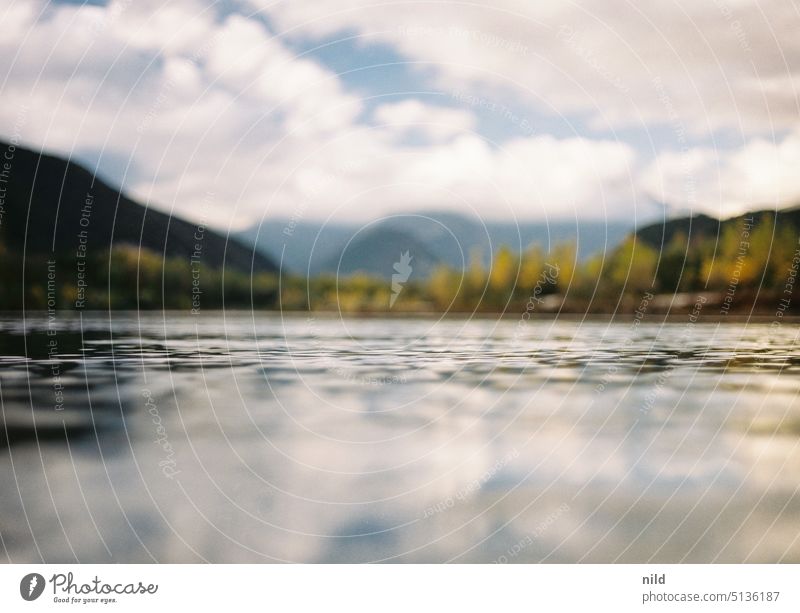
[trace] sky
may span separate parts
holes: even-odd
[[[706,213],[725,218],[753,208],[778,208],[800,204],[800,6],[792,0],[645,0],[441,2],[422,1],[286,0],[47,2],[39,0],[0,0],[3,35],[0,39],[0,138],[72,158],[143,203],[221,228],[238,229],[268,218],[364,221],[405,211],[454,210],[493,220],[613,219],[640,222],[663,214]]]

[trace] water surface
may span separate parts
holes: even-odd
[[[0,318],[0,393],[5,430],[0,455],[0,555],[12,562],[370,562],[711,562],[800,562],[800,365],[796,326],[719,324],[491,320],[364,319],[221,313],[201,316],[115,313],[66,318]]]

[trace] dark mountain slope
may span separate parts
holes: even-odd
[[[746,218],[752,218],[754,229],[765,218],[775,215],[775,222],[777,229],[787,224],[800,229],[800,208],[791,208],[776,212],[772,210],[764,210],[751,212],[724,220],[720,220],[702,214],[690,217],[678,218],[651,224],[637,229],[636,236],[647,244],[657,249],[670,244],[677,235],[688,238],[690,242],[700,239],[714,238],[721,235],[723,229],[730,226],[741,227]]]
[[[139,204],[103,182],[81,166],[57,157],[20,148],[10,149],[8,144],[0,143],[0,150],[6,155],[7,166],[0,165],[0,198],[4,197],[0,235],[11,252],[26,256],[53,253],[75,253],[83,241],[88,255],[106,251],[111,247],[126,244],[149,250],[167,258],[190,258],[200,243],[202,264],[212,268],[228,268],[244,272],[267,272],[276,270],[274,263],[267,257],[241,244],[233,236],[229,239],[212,230]]]

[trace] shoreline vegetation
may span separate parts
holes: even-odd
[[[341,318],[352,320],[364,319],[387,320],[456,320],[481,322],[512,321],[520,320],[520,314],[512,312],[450,312],[446,313],[430,312],[359,312],[321,311],[283,311],[276,309],[253,309],[245,307],[236,307],[228,309],[209,309],[197,314],[198,317],[210,317],[223,316],[227,313],[232,315],[273,316],[289,319],[326,321]],[[542,312],[533,316],[530,320],[544,323],[558,321],[582,323],[631,323],[631,312],[604,313],[576,313],[564,312]],[[58,318],[63,321],[77,320],[80,315],[91,316],[118,315],[144,318],[153,317],[181,317],[187,314],[186,310],[178,309],[154,310],[117,309],[107,310],[58,311]],[[774,314],[764,313],[745,313],[722,316],[717,313],[699,313],[692,323],[711,324],[723,323],[744,324],[768,324],[775,321]],[[673,311],[669,312],[649,312],[641,321],[653,324],[685,324],[691,311]],[[48,311],[44,309],[25,311],[26,318],[32,319],[48,317]],[[800,324],[800,313],[782,317],[780,322],[788,324]],[[23,312],[18,310],[0,310],[0,317],[17,317]]]
[[[201,260],[163,256],[134,246],[120,245],[106,252],[20,257],[0,242],[0,287],[0,310],[178,310],[198,314],[208,310],[238,308],[292,312],[336,312],[361,315],[502,314],[529,317],[541,314],[602,315],[637,313],[644,303],[647,313],[669,314],[692,313],[701,297],[703,318],[758,315],[776,318],[800,314],[800,301],[792,299],[800,261],[800,239],[794,225],[776,224],[773,214],[761,213],[758,219],[743,217],[722,226],[718,235],[691,238],[679,231],[659,250],[634,233],[609,252],[579,261],[575,242],[559,243],[547,253],[535,245],[520,254],[500,246],[486,267],[481,253],[471,253],[470,263],[463,271],[440,266],[426,279],[414,279],[412,258],[404,282],[360,274],[340,278],[330,275],[311,278],[268,272],[249,274],[245,271],[204,266]]]

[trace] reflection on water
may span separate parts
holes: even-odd
[[[4,426],[0,451],[0,534],[5,558],[14,562],[343,561],[491,562],[800,561],[800,409],[796,326],[585,323],[564,321],[347,319],[218,314],[201,317],[115,314],[113,318],[83,315],[81,319],[0,320],[0,389]]]

